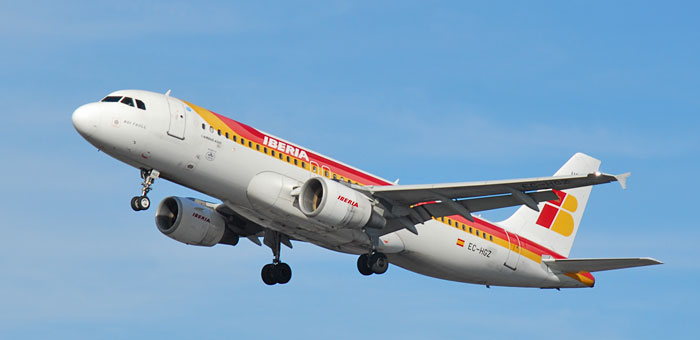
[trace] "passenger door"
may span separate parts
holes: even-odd
[[[184,104],[180,101],[171,97],[167,97],[170,113],[170,122],[168,131],[168,135],[180,139],[184,140],[185,136],[186,118],[186,112]]]

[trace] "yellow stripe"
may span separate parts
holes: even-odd
[[[518,244],[511,244],[505,239],[486,233],[482,230],[478,228],[472,226],[474,232],[476,230],[480,231],[480,233],[477,237],[485,241],[491,242],[504,248],[516,252],[518,251]],[[475,232],[469,233],[470,226],[462,224],[455,220],[446,217],[442,217],[436,218],[434,217],[432,218],[446,225],[469,234],[476,236]],[[533,261],[537,263],[541,263],[541,256],[523,247],[519,247],[520,249],[520,255]],[[467,230],[462,230],[461,225],[465,225]],[[489,240],[491,235],[493,237],[493,241]],[[486,238],[482,237],[487,234]]]
[[[592,288],[595,282],[595,281],[583,275],[580,274],[583,273],[588,273],[586,272],[580,272],[578,273],[567,273],[563,274],[573,279],[581,282],[586,285]]]

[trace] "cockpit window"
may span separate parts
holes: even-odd
[[[126,105],[133,107],[138,107],[139,109],[146,110],[146,106],[144,102],[138,99],[134,99],[130,97],[114,96],[108,96],[101,100],[101,102],[120,102]]]
[[[101,102],[119,102],[119,100],[123,97],[119,96],[108,96],[101,100]]]
[[[129,97],[124,97],[121,101],[121,103],[128,105],[133,107],[134,105],[133,99]]]

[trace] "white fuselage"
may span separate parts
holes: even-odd
[[[314,176],[331,176],[337,172],[333,167],[341,166],[349,172],[362,174],[363,178],[374,178],[376,184],[389,182],[336,161],[320,164],[313,158],[316,153],[265,133],[266,140],[249,147],[249,141],[234,141],[212,123],[211,117],[202,114],[203,109],[169,96],[145,91],[125,90],[110,95],[135,97],[145,103],[146,110],[116,102],[100,102],[87,104],[77,109],[73,118],[76,128],[84,138],[101,150],[119,160],[137,168],[158,170],[163,178],[219,199],[227,206],[246,218],[266,228],[280,232],[298,240],[309,242],[331,250],[356,254],[365,254],[370,246],[369,237],[361,230],[325,226],[294,212],[292,202],[278,201],[275,206],[262,208],[251,203],[248,193],[249,187],[256,177],[267,172],[282,175],[289,183],[289,190]],[[444,279],[477,284],[550,288],[590,286],[568,275],[556,274],[541,262],[542,252],[525,256],[525,240],[517,240],[522,246],[512,247],[518,235],[505,231],[501,232],[513,243],[492,236],[495,232],[483,237],[484,225],[497,229],[501,227],[478,219],[471,234],[463,222],[454,227],[451,220],[433,219],[417,226],[417,236],[405,229],[382,236],[379,249],[388,255],[390,262],[417,273]],[[274,156],[256,149],[262,147],[268,150],[270,137],[289,146],[278,148]],[[303,166],[287,160],[289,154],[296,155],[299,162],[309,163]],[[279,210],[276,206],[285,204],[292,210]],[[309,162],[318,167],[314,172]],[[309,154],[299,158],[302,151]],[[476,235],[478,229],[483,233]]]

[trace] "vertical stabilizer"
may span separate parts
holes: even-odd
[[[591,192],[592,186],[588,186],[560,191],[555,191],[560,199],[539,203],[539,212],[522,205],[512,216],[498,224],[508,230],[516,233],[523,237],[538,243],[550,249],[563,256],[568,257],[576,235],[584,211]],[[572,157],[555,173],[555,176],[584,175],[598,171],[601,161],[582,153],[577,153]]]

